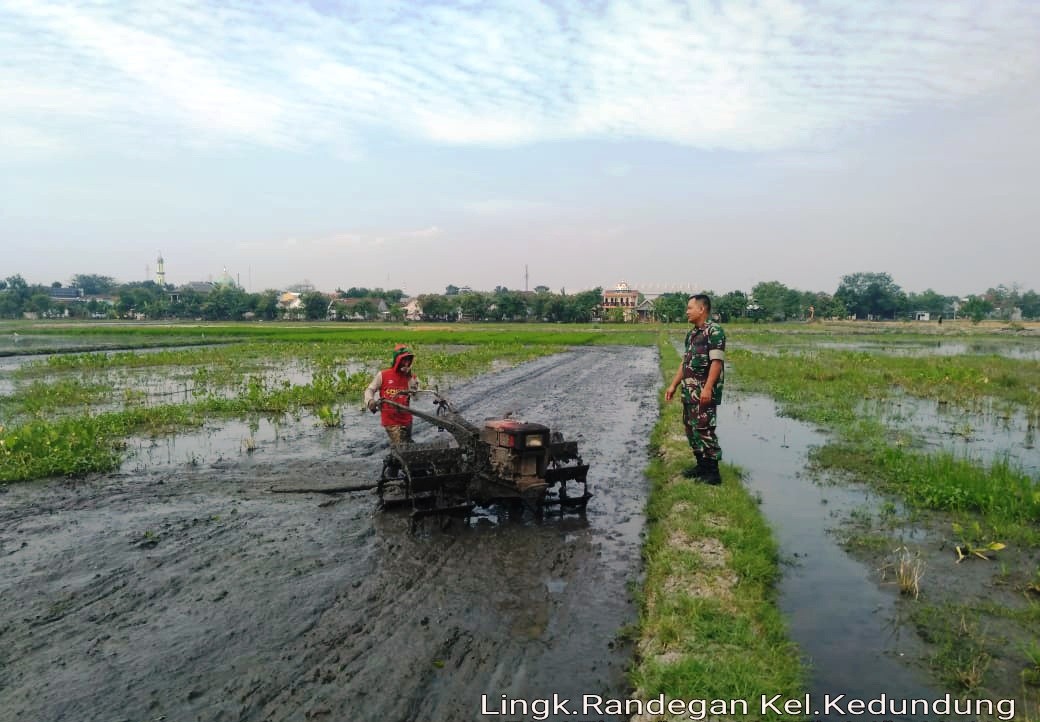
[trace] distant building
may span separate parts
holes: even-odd
[[[286,291],[279,296],[276,306],[280,313],[285,317],[291,319],[298,319],[303,317],[304,313],[304,308],[300,292]]]
[[[365,320],[377,316],[385,321],[389,316],[389,308],[383,298],[365,297],[367,298],[356,298],[336,299],[329,304],[328,316],[329,320]],[[367,309],[363,314],[361,309]]]
[[[413,321],[418,321],[422,319],[422,308],[418,301],[418,297],[406,298],[401,303],[401,307],[403,308],[406,320]]]
[[[236,281],[229,273],[225,266],[221,275],[214,283],[214,287],[231,288],[238,288],[238,285]]]
[[[77,300],[83,298],[84,294],[82,289],[76,288],[61,287],[57,288],[52,287],[48,289],[48,295],[50,299],[57,301],[64,301]]]
[[[645,299],[636,305],[633,310],[637,320],[641,322],[651,322],[656,320],[656,313],[653,302],[649,299]]]
[[[639,303],[640,292],[630,288],[626,282],[621,281],[611,290],[603,290],[601,308],[604,316],[613,309],[622,309],[625,321],[631,321],[636,315],[636,307]]]
[[[168,297],[171,303],[179,303],[183,294],[188,293],[194,293],[200,295],[207,295],[215,289],[215,283],[207,281],[197,281],[184,284],[175,290],[168,293]]]

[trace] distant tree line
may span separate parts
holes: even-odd
[[[0,280],[0,318],[19,318],[28,312],[43,317],[121,318],[232,320],[247,318],[273,320],[286,317],[286,309],[279,307],[282,291],[271,289],[252,294],[234,285],[216,285],[208,292],[158,285],[153,281],[118,283],[111,277],[92,274],[80,274],[73,277],[67,287],[82,290],[83,298],[73,300],[52,298],[51,289],[64,287],[59,281],[46,286],[27,283],[20,274]],[[355,317],[370,318],[375,314],[375,303],[381,299],[395,307],[403,296],[401,290],[365,289],[353,288],[336,293],[342,304],[324,294],[314,291],[300,293],[300,304],[289,314],[293,318],[317,320],[328,318],[330,306],[339,310],[339,318]],[[403,319],[403,312],[394,311],[390,316]]]
[[[336,318],[403,320],[405,311],[399,305],[405,294],[399,289],[353,287],[328,295],[311,290],[300,293],[298,305],[290,311],[278,305],[282,293],[272,288],[253,294],[233,285],[218,285],[206,294],[189,288],[162,287],[151,281],[120,284],[108,275],[77,274],[66,287],[82,289],[83,299],[72,301],[52,298],[52,289],[64,287],[59,281],[48,285],[30,284],[17,274],[0,281],[0,318],[19,318],[28,313],[53,316],[171,319],[239,320],[245,318],[272,320],[285,317],[315,320],[326,319],[334,309]],[[1040,293],[1004,284],[966,298],[942,294],[930,289],[920,293],[906,293],[886,273],[860,272],[843,276],[834,294],[793,289],[778,281],[759,282],[748,292],[737,290],[719,294],[708,290],[713,299],[713,310],[723,321],[778,321],[814,318],[905,319],[924,312],[931,316],[1005,319],[1040,319]],[[443,294],[424,294],[417,299],[425,321],[539,321],[558,322],[621,321],[626,318],[622,309],[601,310],[602,288],[567,294],[563,288],[556,294],[543,285],[525,293],[498,285],[493,292],[474,291],[450,284]],[[683,322],[688,295],[684,293],[666,293],[652,299],[654,317],[665,322]],[[386,303],[386,315],[376,312],[379,302]]]
[[[537,320],[553,322],[589,322],[598,318],[602,299],[602,287],[568,295],[563,291],[554,294],[544,287],[540,287],[534,292],[511,291],[501,286],[492,292],[460,291],[456,286],[449,286],[445,294],[427,294],[417,297],[424,320],[441,321],[467,320],[472,321],[516,321]]]

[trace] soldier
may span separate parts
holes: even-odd
[[[665,401],[670,402],[677,388],[682,384],[683,421],[687,438],[697,461],[696,466],[684,470],[684,475],[714,485],[722,483],[718,465],[721,458],[721,450],[716,433],[716,409],[721,401],[724,381],[725,335],[721,326],[710,319],[711,305],[710,296],[698,294],[690,298],[686,310],[686,317],[693,327],[686,336],[684,357],[665,395]]]
[[[391,406],[382,404],[382,400],[389,400],[407,407],[410,403],[411,393],[418,389],[419,381],[411,372],[414,355],[408,347],[399,343],[394,349],[391,367],[377,372],[364,393],[364,400],[367,408],[373,413],[381,409],[381,422],[390,439],[392,445],[412,442],[411,434],[413,418],[411,413]]]

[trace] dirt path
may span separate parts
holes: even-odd
[[[480,720],[480,696],[528,698],[590,694],[625,696],[629,650],[616,642],[618,629],[636,619],[626,586],[638,577],[647,439],[656,414],[657,365],[652,348],[584,348],[483,377],[451,392],[452,399],[473,421],[509,410],[580,439],[594,494],[586,517],[503,523],[488,515],[470,527],[410,534],[405,516],[375,514],[372,493],[331,496],[270,494],[270,486],[332,484],[375,478],[386,438],[370,416],[350,418],[330,447],[326,431],[298,427],[289,449],[190,468],[162,468],[80,481],[11,486],[0,495],[0,720],[352,720]]]

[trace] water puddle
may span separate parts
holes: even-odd
[[[941,340],[932,342],[866,341],[829,341],[807,340],[802,343],[777,343],[764,346],[753,344],[740,344],[742,348],[761,355],[774,356],[784,353],[809,353],[822,350],[860,352],[905,357],[927,357],[931,356],[946,357],[967,355],[978,356],[995,355],[1022,361],[1040,361],[1040,346],[1034,343],[1004,343],[1000,344]]]
[[[119,473],[135,473],[187,467],[219,466],[227,462],[245,465],[252,462],[273,462],[276,458],[286,460],[296,455],[330,456],[342,434],[342,429],[336,427],[324,428],[320,420],[310,412],[272,417],[257,417],[247,420],[209,420],[199,429],[154,437],[133,436],[127,439],[126,457],[119,469]],[[353,408],[342,407],[340,411],[346,424],[354,417]]]
[[[857,699],[873,699],[884,693],[889,699],[933,699],[943,694],[930,686],[924,673],[907,662],[920,656],[920,644],[912,630],[901,630],[897,620],[898,590],[878,586],[878,573],[853,558],[838,545],[832,532],[839,522],[858,509],[880,507],[885,500],[865,489],[818,485],[804,475],[807,454],[811,447],[825,443],[827,439],[807,425],[778,415],[773,401],[764,396],[735,394],[719,408],[719,430],[726,457],[748,471],[746,486],[761,498],[761,507],[779,542],[782,558],[792,562],[785,570],[779,588],[781,609],[787,618],[791,637],[798,644],[811,667],[809,688],[813,698],[841,694]],[[836,720],[844,717],[813,714],[813,719]],[[898,720],[911,718],[885,715],[885,719]]]
[[[1021,469],[1035,478],[1040,478],[1040,449],[1036,445],[1036,434],[1040,416],[1036,411],[1008,410],[986,402],[970,410],[961,409],[935,400],[906,397],[864,401],[859,408],[863,414],[877,417],[890,428],[909,434],[934,450],[941,450],[988,464],[999,461]]]

